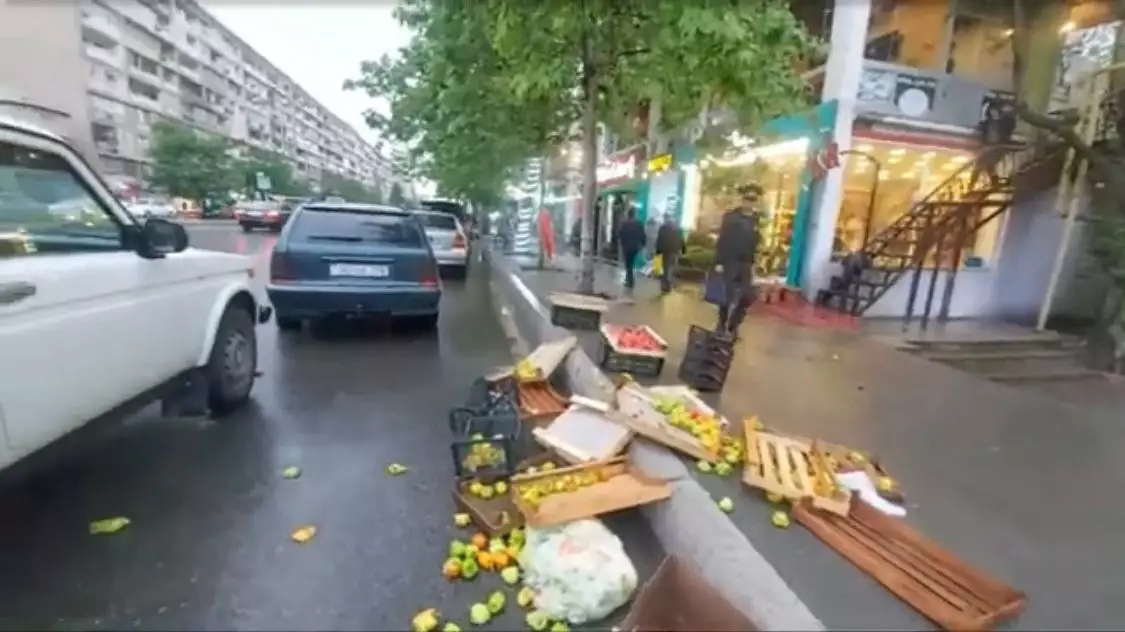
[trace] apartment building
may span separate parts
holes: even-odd
[[[21,67],[0,77],[0,88],[31,100],[48,100],[52,106],[77,114],[75,127],[88,120],[89,131],[70,129],[81,140],[88,136],[107,174],[135,178],[143,172],[154,122],[164,119],[180,121],[202,131],[228,137],[243,149],[256,148],[288,158],[297,174],[316,187],[328,172],[386,190],[402,177],[389,158],[363,138],[192,0],[72,0],[54,3],[28,3],[0,0],[0,29],[13,37],[0,39],[6,45],[20,45],[5,65]],[[58,82],[80,82],[61,95]],[[50,43],[33,41],[41,37],[49,21]],[[18,39],[20,33],[35,33],[34,38]]]

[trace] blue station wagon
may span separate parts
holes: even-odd
[[[275,320],[281,329],[300,329],[303,320],[342,316],[358,317],[373,316],[410,317],[432,327],[437,323],[441,293],[438,264],[420,222],[408,212],[392,207],[363,204],[321,202],[303,205],[295,212],[275,244],[270,267],[270,280],[267,290],[275,311]]]

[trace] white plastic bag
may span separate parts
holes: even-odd
[[[622,541],[598,520],[587,519],[545,529],[528,528],[526,544],[518,560],[524,572],[525,583],[535,591],[535,607],[552,618],[565,620],[576,625],[603,619],[630,599],[638,583],[636,570],[624,550]]]

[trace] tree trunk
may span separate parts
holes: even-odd
[[[597,116],[598,78],[587,47],[584,55],[583,68],[583,110],[581,119],[583,192],[582,197],[583,209],[581,219],[581,271],[578,292],[591,295],[595,289],[595,267],[594,236],[598,226],[594,214],[597,193],[596,168],[598,159],[597,142]]]

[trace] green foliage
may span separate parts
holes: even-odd
[[[321,182],[322,192],[326,195],[341,197],[350,202],[378,204],[383,203],[381,190],[377,187],[368,187],[362,183],[326,171]]]
[[[149,179],[152,184],[167,191],[171,195],[196,200],[202,200],[209,197],[224,197],[233,189],[240,185],[234,160],[229,152],[230,146],[225,139],[200,133],[186,126],[162,120],[153,126],[153,135],[149,153],[152,164]]]
[[[407,200],[404,195],[401,187],[398,182],[393,182],[388,197],[388,203],[394,206],[403,206]]]
[[[484,203],[495,203],[508,177],[528,158],[568,136],[583,112],[593,108],[598,118],[620,131],[627,127],[628,115],[642,102],[660,99],[663,126],[671,129],[696,118],[704,107],[729,107],[739,127],[750,131],[769,118],[802,106],[806,92],[795,68],[801,59],[817,53],[820,48],[780,0],[681,3],[668,0],[587,0],[583,2],[490,0],[469,4],[452,0],[408,0],[397,9],[397,18],[417,34],[397,58],[363,63],[360,77],[345,85],[390,102],[390,117],[369,111],[367,121],[409,148],[413,173],[434,180],[445,194]]]
[[[271,192],[279,195],[299,197],[309,195],[310,189],[307,183],[295,177],[291,165],[280,156],[259,150],[251,150],[246,157],[236,161],[237,176],[240,186],[248,193],[256,193],[256,174],[260,172],[265,174],[271,181]]]

